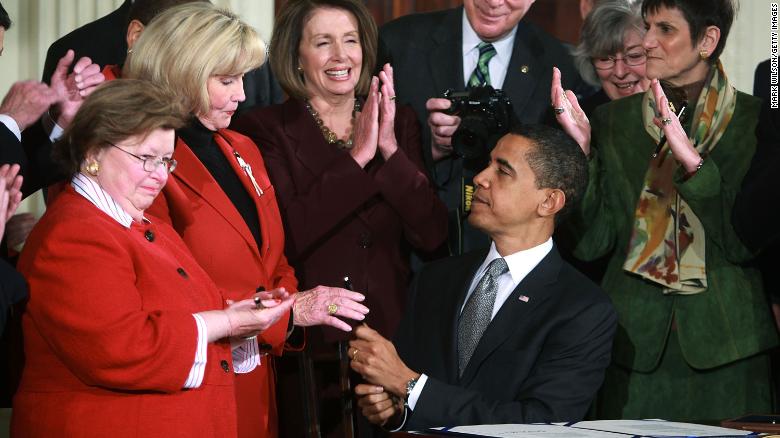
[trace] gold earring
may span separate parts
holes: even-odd
[[[86,167],[87,172],[91,175],[96,177],[100,169],[99,163],[96,161],[91,161]]]
[[[708,59],[709,55],[706,50],[701,50],[699,53],[701,59],[704,60]]]

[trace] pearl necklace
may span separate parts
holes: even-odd
[[[328,128],[319,116],[318,112],[314,109],[309,100],[305,100],[305,105],[310,114],[314,118],[315,122],[321,131],[326,141],[330,144],[334,144],[341,149],[351,149],[353,145],[353,138],[354,128],[347,141],[338,138],[337,134]],[[354,121],[355,113],[360,111],[361,107],[359,100],[355,98],[354,102],[353,117],[353,127],[354,125]]]

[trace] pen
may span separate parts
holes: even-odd
[[[666,142],[666,137],[662,136],[651,158],[656,158],[665,144]],[[679,113],[677,114],[678,120],[682,120],[683,115],[687,107],[684,104],[680,109]]]

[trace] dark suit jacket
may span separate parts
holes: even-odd
[[[283,104],[253,110],[238,120],[235,129],[251,138],[262,152],[280,207],[285,228],[286,255],[294,267],[302,290],[319,285],[344,286],[343,276],[350,276],[353,289],[366,295],[366,305],[373,310],[366,321],[388,338],[395,332],[404,304],[409,281],[408,244],[427,251],[441,244],[446,236],[446,214],[444,206],[436,197],[423,170],[419,141],[419,129],[414,115],[408,107],[398,107],[395,123],[399,149],[386,163],[379,154],[362,170],[348,153],[328,144],[301,100],[291,99]],[[343,332],[326,328],[326,341],[345,337]]]
[[[780,109],[770,107],[770,70],[769,59],[758,65],[755,72],[753,95],[763,100],[756,132],[757,141],[756,150],[749,169],[744,178],[732,211],[732,221],[735,230],[744,243],[754,251],[764,250],[755,262],[762,272],[765,289],[774,303],[780,303],[780,281],[776,272],[780,257],[780,230],[776,227],[777,217],[767,206],[776,205],[780,202],[780,193],[777,189],[777,170],[780,166]]]
[[[70,49],[74,50],[77,59],[84,56],[90,57],[93,62],[103,67],[107,65],[121,65],[124,61],[127,52],[126,33],[128,24],[127,19],[131,4],[131,0],[125,0],[121,6],[109,14],[74,30],[51,44],[47,52],[42,78],[43,82],[49,82],[59,60]]]
[[[412,284],[408,305],[394,342],[400,356],[411,369],[427,375],[428,380],[404,428],[410,429],[471,424],[545,422],[581,420],[600,386],[609,363],[613,337],[617,322],[616,313],[606,293],[560,258],[558,250],[554,248],[528,275],[511,294],[484,333],[462,377],[458,379],[457,334],[458,316],[469,286],[488,251],[480,251],[440,260],[426,266]],[[528,297],[527,302],[519,299],[521,295]]]
[[[0,165],[5,164],[21,164],[22,162],[26,162],[26,158],[20,142],[12,131],[7,128],[5,124],[0,123]]]
[[[0,123],[0,164],[20,164],[20,173],[24,178],[22,189],[23,196],[26,197],[45,186],[64,179],[64,176],[51,156],[52,144],[41,123],[37,122],[22,132],[22,141],[20,142],[15,136],[4,124]]]
[[[384,25],[380,30],[378,67],[389,61],[394,68],[395,90],[400,103],[412,105],[423,128],[422,143],[425,162],[439,190],[439,194],[451,212],[461,205],[461,159],[445,159],[434,165],[431,157],[430,140],[425,103],[429,98],[440,97],[446,89],[464,90],[462,50],[462,21],[463,7],[436,12],[403,16]],[[563,87],[577,90],[582,82],[569,53],[560,42],[528,22],[522,20],[518,26],[512,55],[502,89],[510,99],[518,120],[524,123],[541,123],[555,118],[550,116],[550,96],[552,67],[556,66],[562,71]],[[459,225],[465,227],[467,236],[464,251],[489,246],[489,239],[463,221]],[[458,220],[451,219],[450,231],[455,233]],[[451,250],[456,253],[455,244],[451,242]]]
[[[93,62],[103,67],[107,65],[123,65],[127,52],[126,34],[131,1],[126,0],[119,8],[105,16],[76,29],[53,43],[49,48],[46,58],[43,75],[43,81],[49,82],[59,60],[70,49],[74,49],[77,59],[83,56],[89,56]],[[244,84],[246,100],[240,103],[238,109],[239,113],[255,106],[261,107],[282,102],[284,98],[282,91],[272,73],[268,63],[257,69],[247,73],[244,77]]]

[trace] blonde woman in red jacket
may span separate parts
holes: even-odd
[[[143,78],[171,87],[188,102],[192,116],[188,124],[176,132],[178,137],[174,157],[178,162],[177,170],[151,210],[171,224],[182,237],[198,261],[219,287],[234,292],[228,299],[237,300],[246,298],[247,290],[284,288],[291,293],[297,290],[297,279],[283,252],[285,238],[274,189],[269,180],[260,152],[250,139],[227,128],[239,102],[245,99],[242,80],[243,74],[260,66],[265,58],[265,46],[253,29],[231,13],[204,2],[195,2],[171,8],[158,15],[144,30],[127,59],[122,72],[123,77]],[[281,354],[286,337],[293,325],[305,326],[326,324],[348,331],[350,326],[336,317],[361,320],[368,309],[359,303],[364,298],[361,294],[337,288],[317,287],[296,294],[293,311],[259,336],[236,348],[233,355],[240,437],[273,437],[277,435],[272,356]]]

